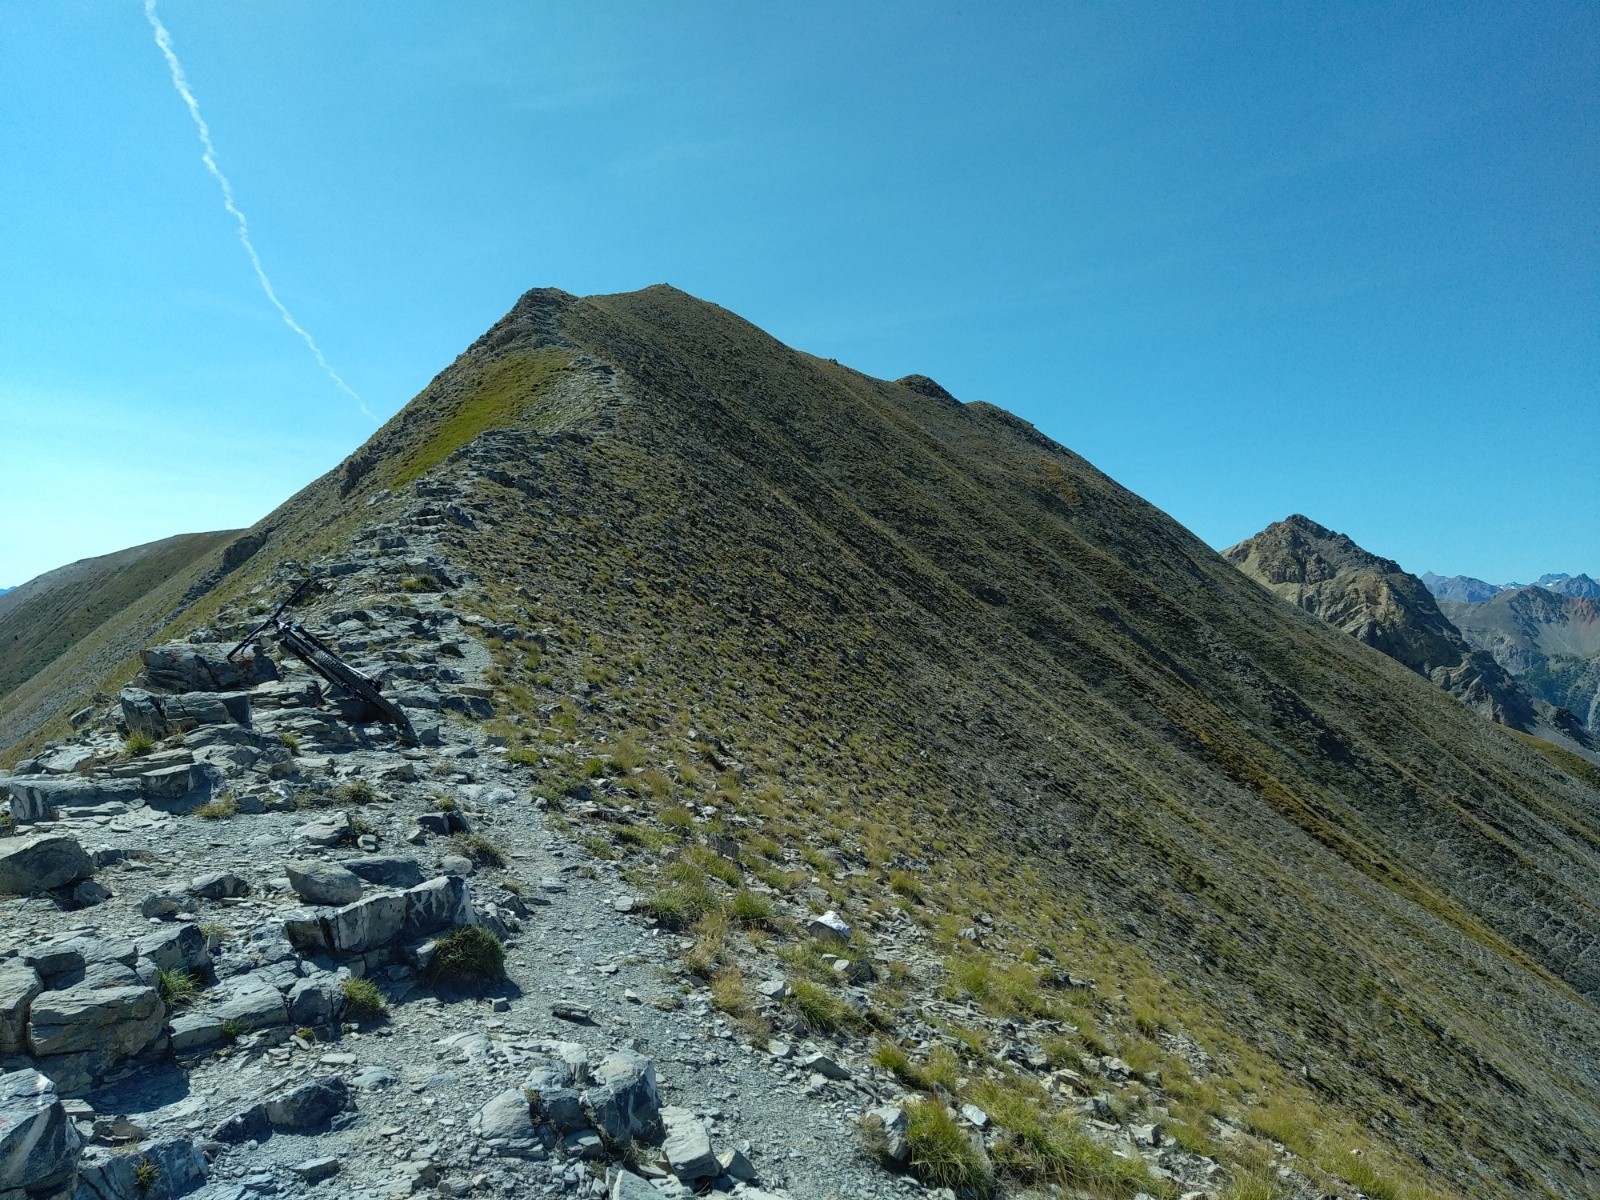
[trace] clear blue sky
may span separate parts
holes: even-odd
[[[1594,4],[722,4],[163,2],[160,7],[272,283],[377,416],[390,415],[532,285],[602,293],[666,281],[737,311],[791,344],[888,378],[914,371],[1022,414],[1220,547],[1298,510],[1417,570],[1525,579],[1547,570],[1600,571],[1600,11]],[[250,524],[357,446],[375,427],[318,367],[261,294],[137,0],[10,5],[0,29],[0,586],[74,559],[182,531]]]

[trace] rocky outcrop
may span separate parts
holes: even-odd
[[[81,1136],[60,1102],[53,1082],[35,1070],[19,1070],[0,1075],[0,1195],[8,1199],[15,1196],[32,1200],[50,1200],[70,1196],[82,1144]]]
[[[1512,677],[1489,656],[1475,651],[1444,615],[1426,585],[1393,562],[1370,553],[1345,536],[1297,514],[1224,551],[1224,557],[1279,596],[1389,656],[1491,720],[1527,732],[1540,724],[1533,702]]]

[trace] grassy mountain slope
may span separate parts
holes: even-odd
[[[106,621],[191,565],[194,561],[238,536],[236,531],[181,535],[74,563],[46,573],[0,596],[0,697],[21,685]]]
[[[891,384],[791,350],[723,310],[664,287],[608,298],[533,291],[353,457],[258,526],[262,549],[193,605],[178,624],[243,617],[280,560],[332,555],[438,475],[468,486],[450,534],[462,602],[529,635],[498,642],[501,730],[535,785],[556,795],[603,762],[626,761],[644,825],[595,838],[595,853],[631,855],[643,887],[681,879],[649,830],[691,805],[710,811],[767,883],[839,907],[865,928],[903,906],[949,950],[948,978],[924,982],[1022,1020],[1037,1010],[1038,969],[1051,962],[1099,983],[1071,1035],[1158,1068],[1182,1101],[1167,1119],[1207,1148],[1270,1136],[1373,1195],[1584,1196],[1600,1186],[1600,955],[1600,777],[1583,761],[1484,721],[1399,664],[1267,593],[1166,516],[1000,408],[955,402],[923,380]],[[992,1050],[974,1044],[966,1070],[990,1069]]]

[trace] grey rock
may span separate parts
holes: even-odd
[[[31,1053],[39,1057],[94,1050],[111,1063],[135,1055],[153,1044],[163,1034],[166,1010],[155,989],[144,986],[97,988],[82,985],[62,991],[45,992],[33,1001],[26,1035]]]
[[[158,698],[143,689],[127,687],[121,690],[119,697],[123,722],[130,734],[139,734],[155,741],[166,736],[167,728]]]
[[[286,870],[292,888],[307,904],[336,906],[350,904],[360,898],[363,888],[362,879],[343,867],[329,862],[313,860],[302,860],[288,863]]]
[[[837,1081],[848,1081],[852,1076],[851,1072],[826,1055],[819,1052],[801,1056],[797,1064],[804,1070],[822,1075],[826,1078]]]
[[[31,1002],[43,989],[43,982],[36,970],[24,963],[12,960],[0,964],[0,1054],[12,1053],[24,1048],[26,1025]]]
[[[904,1109],[896,1106],[884,1106],[869,1110],[863,1117],[863,1125],[881,1136],[884,1156],[892,1163],[903,1165],[909,1160],[910,1154],[909,1144],[907,1139],[908,1119]]]
[[[478,1114],[480,1136],[485,1139],[502,1138],[517,1141],[531,1141],[535,1136],[535,1129],[530,1113],[529,1099],[521,1089],[510,1089],[495,1096],[484,1105]]]
[[[161,970],[202,970],[211,967],[211,957],[206,937],[192,921],[162,929],[140,938],[137,944],[139,955],[150,960]]]
[[[962,1105],[959,1111],[962,1119],[975,1128],[980,1130],[986,1128],[991,1120],[985,1111],[973,1104],[968,1103]]]
[[[328,1156],[305,1161],[291,1166],[290,1171],[307,1184],[314,1184],[338,1174],[341,1168],[340,1160],[334,1157]]]
[[[653,1139],[661,1130],[660,1104],[655,1071],[652,1061],[626,1050],[607,1055],[594,1070],[594,1082],[584,1093],[583,1102],[595,1127],[611,1140]]]
[[[250,1031],[286,1024],[288,1020],[287,1009],[283,997],[274,985],[254,975],[246,975],[231,987],[226,997],[207,1011],[220,1022],[234,1023]]]
[[[73,907],[81,909],[97,905],[111,898],[113,891],[95,879],[84,879],[75,884],[67,895],[67,899]]]
[[[46,1196],[71,1180],[82,1146],[81,1137],[66,1112],[51,1081],[34,1070],[26,1069],[0,1075],[0,1195],[8,1196],[15,1192]]]
[[[722,1168],[724,1176],[737,1183],[752,1183],[757,1181],[758,1175],[753,1165],[743,1153],[735,1147],[718,1154],[717,1159]]]
[[[336,909],[328,919],[333,950],[347,954],[362,953],[386,945],[399,935],[406,923],[408,908],[407,894],[399,892],[382,892]]]
[[[692,1111],[678,1107],[668,1106],[659,1110],[665,1129],[665,1139],[662,1150],[674,1173],[682,1180],[691,1184],[719,1176],[722,1168],[712,1151],[709,1135],[703,1123]]]
[[[266,1118],[274,1129],[301,1130],[320,1127],[342,1112],[354,1107],[346,1082],[337,1075],[330,1075],[301,1084],[266,1101]]]
[[[302,979],[293,985],[288,995],[288,1022],[297,1027],[320,1027],[331,1023],[337,1015],[341,998],[338,986],[331,977]]]
[[[50,819],[58,815],[78,815],[110,805],[130,806],[139,802],[140,790],[137,782],[117,779],[97,779],[70,776],[57,778],[53,777],[13,778],[7,788],[13,820],[20,826]]]
[[[63,834],[45,833],[10,839],[0,839],[0,893],[31,895],[72,884],[91,875],[93,871],[92,860],[75,838]]]
[[[201,898],[214,900],[247,896],[251,893],[251,885],[245,878],[230,872],[215,872],[195,878],[187,889],[189,893]]]
[[[184,910],[188,903],[188,899],[184,894],[176,892],[153,892],[146,896],[140,903],[140,914],[147,919],[158,919],[175,915]]]
[[[421,884],[425,878],[422,869],[415,859],[398,855],[373,855],[346,859],[341,864],[344,868],[364,881],[386,887],[408,889]]]
[[[268,1118],[267,1107],[264,1103],[256,1103],[228,1117],[214,1127],[209,1136],[212,1140],[230,1144],[253,1140],[258,1142],[265,1139],[271,1131],[271,1124]]]
[[[612,1184],[609,1194],[610,1200],[663,1200],[663,1193],[648,1182],[631,1172],[624,1169],[619,1171]]]
[[[851,926],[847,923],[832,909],[819,916],[811,917],[803,921],[803,927],[812,937],[840,944],[848,942],[852,934]]]
[[[182,693],[233,691],[276,680],[279,673],[271,658],[264,653],[248,650],[234,660],[228,660],[221,653],[206,652],[187,644],[169,644],[149,648],[142,652],[146,676],[151,686],[165,691]]]
[[[188,1137],[177,1136],[160,1139],[141,1146],[138,1153],[118,1153],[94,1149],[85,1154],[80,1164],[75,1200],[172,1200],[204,1184],[207,1178],[204,1157]],[[155,1167],[154,1181],[144,1188],[139,1185],[135,1170],[143,1162]]]
[[[249,725],[248,698],[242,693],[190,693],[163,697],[161,704],[169,731],[186,732],[203,726],[232,724]]]
[[[403,935],[408,940],[415,940],[454,926],[473,923],[473,910],[467,884],[459,877],[441,876],[405,891],[405,912]]]
[[[316,846],[329,847],[341,844],[353,839],[356,834],[349,812],[342,812],[337,814],[326,816],[297,829],[294,835],[297,840]]]
[[[184,1055],[207,1049],[224,1041],[226,1036],[222,1027],[222,1020],[212,1012],[185,1012],[173,1017],[169,1023],[169,1036],[174,1053]]]

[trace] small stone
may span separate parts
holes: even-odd
[[[569,1021],[582,1024],[594,1024],[592,1011],[586,1006],[568,1002],[555,1002],[550,1007],[551,1014],[558,1018]]]
[[[798,1063],[801,1069],[818,1074],[827,1079],[838,1081],[848,1081],[852,1076],[851,1072],[828,1056],[820,1053],[814,1053],[803,1056]]]
[[[340,1160],[330,1156],[305,1161],[291,1166],[290,1170],[307,1184],[314,1184],[338,1174],[340,1170]]]
[[[335,864],[313,860],[290,862],[287,867],[287,873],[292,889],[310,905],[340,906],[350,904],[360,898],[363,888],[362,880],[349,870]]]
[[[804,922],[804,928],[811,936],[841,945],[849,941],[852,934],[852,927],[842,919],[836,911],[829,910],[818,917],[811,917]]]
[[[140,908],[141,915],[147,919],[158,919],[173,916],[180,912],[188,902],[187,898],[180,893],[170,892],[155,892],[146,896],[141,903]]]
[[[988,1126],[990,1119],[987,1113],[975,1105],[969,1103],[961,1105],[960,1114],[967,1123],[980,1130]]]

